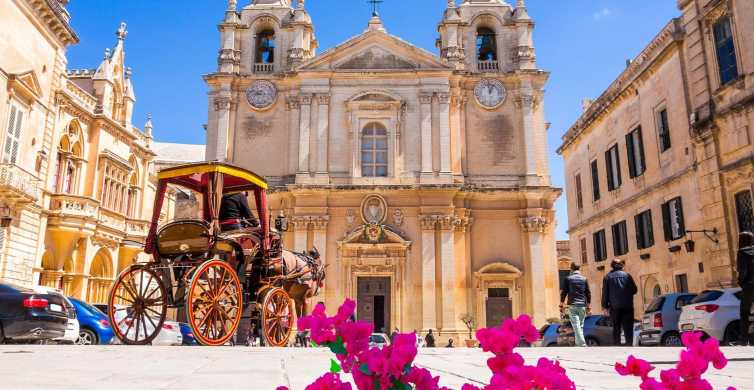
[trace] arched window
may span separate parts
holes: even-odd
[[[59,143],[55,169],[54,174],[55,191],[60,193],[69,194],[75,194],[76,192],[78,177],[78,172],[80,168],[83,154],[82,147],[82,141],[80,129],[76,122],[72,122],[68,126],[67,133],[61,139]]]
[[[477,29],[477,39],[476,43],[477,47],[477,57],[479,61],[497,61],[497,49],[495,32],[489,28],[484,27]]]
[[[263,30],[257,35],[256,48],[256,55],[255,62],[258,64],[264,63],[269,64],[274,62],[275,42],[275,32],[272,30]]]
[[[388,145],[387,130],[380,123],[370,123],[363,129],[362,134],[361,146],[362,172],[363,177],[388,177]]]

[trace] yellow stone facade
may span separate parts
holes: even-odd
[[[131,124],[135,96],[125,58],[124,44],[127,33],[125,23],[117,29],[115,48],[106,50],[105,57],[96,69],[66,71],[65,48],[79,41],[68,23],[70,17],[65,8],[67,1],[49,1],[19,0],[2,2],[0,6],[0,22],[10,38],[0,43],[0,121],[3,133],[3,162],[0,177],[0,209],[7,209],[8,226],[3,228],[3,241],[0,259],[0,280],[24,285],[39,284],[63,289],[66,294],[93,302],[105,302],[110,283],[123,268],[138,260],[146,233],[154,195],[154,154],[151,150],[151,121],[147,121],[143,132]]]
[[[751,193],[753,189],[754,83],[754,41],[750,33],[754,28],[754,7],[750,1],[678,0],[681,16],[669,22],[604,93],[595,101],[585,101],[584,113],[564,136],[559,152],[565,160],[568,204],[570,244],[574,259],[583,265],[583,273],[589,278],[594,296],[599,297],[602,277],[609,271],[609,260],[617,257],[626,260],[626,270],[634,276],[640,290],[635,302],[638,307],[649,304],[656,295],[678,291],[697,291],[734,284],[738,232],[752,229]],[[630,168],[629,155],[645,162]],[[609,184],[608,169],[616,178]],[[643,158],[637,152],[642,144]],[[618,151],[616,160],[611,151]],[[592,307],[598,309],[598,299]]]
[[[474,317],[478,326],[496,325],[503,316],[530,313],[539,325],[557,314],[558,275],[552,206],[561,191],[551,186],[548,169],[542,90],[549,74],[537,68],[531,34],[533,24],[522,1],[512,5],[500,0],[470,0],[450,2],[438,27],[440,55],[436,56],[387,33],[378,15],[373,17],[361,34],[318,55],[314,24],[302,1],[256,0],[243,5],[231,0],[220,28],[222,44],[217,72],[204,76],[209,88],[207,158],[228,161],[264,175],[271,183],[270,205],[273,215],[284,214],[293,223],[284,236],[285,246],[299,251],[316,247],[328,265],[325,288],[318,298],[333,310],[347,297],[357,299],[357,317],[374,321],[378,328],[440,332],[440,340],[465,338],[467,333],[460,319],[465,313]],[[485,53],[477,53],[476,40],[485,40]]]

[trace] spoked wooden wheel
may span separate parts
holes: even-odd
[[[109,318],[115,335],[123,344],[142,345],[150,343],[159,333],[165,320],[167,311],[167,292],[158,275],[155,271],[142,265],[134,265],[121,272],[111,289],[108,302]]]
[[[197,341],[204,345],[213,346],[222,345],[229,341],[238,328],[242,313],[242,292],[240,282],[235,270],[227,263],[221,260],[209,260],[197,267],[194,271],[186,298],[187,315],[189,324]]]
[[[268,346],[277,347],[286,346],[291,335],[294,321],[294,309],[289,296],[286,291],[280,288],[270,288],[264,296],[262,307],[262,329]]]

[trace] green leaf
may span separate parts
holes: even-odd
[[[311,346],[316,348],[320,346],[315,342],[316,341],[311,340]]]
[[[338,362],[333,359],[331,359],[330,372],[336,374],[341,372],[342,371],[342,367],[340,366]]]
[[[335,342],[329,343],[329,347],[332,352],[337,355],[343,355],[347,354],[343,341],[343,339],[339,336]]]
[[[392,390],[412,390],[411,386],[407,384],[403,383],[396,379],[397,380],[394,380],[392,385],[394,385],[389,389]]]
[[[366,375],[372,376],[372,372],[369,369],[367,364],[365,363],[359,367],[359,371]]]

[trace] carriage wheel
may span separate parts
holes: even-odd
[[[262,326],[264,335],[268,346],[277,347],[286,346],[291,335],[294,321],[294,310],[289,296],[286,291],[280,288],[271,288],[266,292],[262,305]]]
[[[110,290],[108,305],[108,315],[115,335],[122,343],[132,345],[144,345],[150,343],[159,333],[165,320],[167,311],[167,292],[158,275],[155,271],[142,265],[132,265],[121,273]]]
[[[186,298],[186,306],[189,324],[197,341],[204,345],[213,346],[223,345],[231,339],[237,330],[242,314],[242,291],[240,282],[235,270],[227,263],[221,260],[210,260],[203,263],[194,270],[189,289]]]

